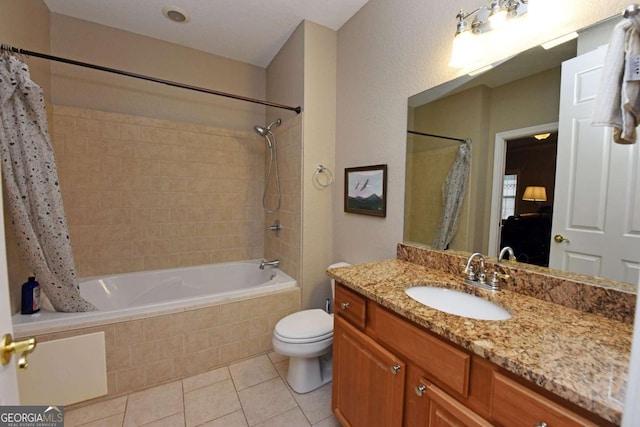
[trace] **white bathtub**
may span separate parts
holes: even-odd
[[[262,271],[258,268],[260,260],[252,260],[182,268],[139,272],[88,278],[80,280],[80,294],[97,307],[97,311],[81,313],[65,313],[42,310],[38,313],[31,315],[23,315],[19,313],[13,316],[14,336],[20,337],[50,333],[70,329],[84,328],[107,323],[112,323],[154,316],[199,308],[259,296],[292,288],[297,286],[297,281],[278,269],[266,268]]]

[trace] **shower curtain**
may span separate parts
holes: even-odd
[[[5,188],[5,196],[21,253],[27,265],[37,278],[44,292],[56,310],[68,312],[87,311],[96,309],[80,296],[59,183],[53,150],[50,144],[42,89],[30,79],[28,67],[17,57],[4,55],[0,59],[0,119],[2,123],[0,130],[0,144],[2,151],[2,172]]]
[[[434,239],[432,246],[435,249],[446,249],[456,233],[458,224],[459,216],[464,200],[464,196],[470,167],[471,155],[470,141],[469,140],[459,145],[457,156],[451,169],[442,187],[443,207],[439,224]]]

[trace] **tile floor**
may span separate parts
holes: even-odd
[[[92,427],[126,427],[135,426],[158,427],[202,426],[211,427],[244,427],[248,426],[271,427],[336,427],[341,426],[331,412],[331,383],[309,393],[299,394],[291,390],[284,379],[287,373],[288,359],[275,353],[270,353],[206,372],[198,375],[106,401],[66,411],[65,416],[65,427],[81,426]]]

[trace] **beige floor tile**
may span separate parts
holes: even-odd
[[[310,423],[314,424],[332,415],[331,407],[332,385],[333,384],[329,383],[321,387],[308,393],[300,394],[292,392],[293,397],[297,402],[302,411]]]
[[[313,427],[341,427],[341,425],[335,417],[336,416],[332,415],[331,416],[315,424],[313,424]]]
[[[284,360],[288,360],[288,356],[284,356],[279,354],[275,352],[271,352],[267,354],[272,363],[275,364]]]
[[[244,415],[243,411],[240,410],[204,424],[200,427],[247,427],[248,425]]]
[[[255,427],[280,427],[284,426],[289,427],[310,427],[309,423],[300,409],[296,407],[261,423],[255,425]]]
[[[126,408],[127,398],[126,396],[118,398],[82,407],[77,409],[66,410],[64,415],[65,419],[65,426],[70,427],[77,426],[112,416],[124,412]]]
[[[270,360],[266,355],[262,355],[241,362],[230,365],[229,369],[235,385],[236,389],[240,391],[260,383],[278,376],[277,372]]]
[[[296,407],[296,402],[281,378],[277,377],[254,386],[238,392],[243,409],[249,425],[252,426],[265,421],[273,417]]]
[[[185,411],[186,425],[189,427],[195,426],[218,418],[240,409],[241,409],[240,402],[231,380],[229,379],[185,393],[184,397],[185,401]]]
[[[119,413],[121,414],[116,414],[108,417],[85,424],[82,424],[81,427],[121,427],[123,424],[124,413]]]
[[[287,358],[288,359],[275,363],[274,365],[278,373],[282,379],[286,382],[286,378],[288,373],[288,367],[289,359]]]
[[[138,426],[170,416],[184,411],[183,404],[183,393],[181,380],[155,387],[139,392],[130,394],[125,415],[124,427]]]
[[[183,412],[164,418],[160,419],[144,425],[143,427],[185,427],[185,417]]]
[[[230,378],[229,368],[225,367],[220,368],[209,371],[190,377],[184,379],[183,384],[184,392],[186,393],[196,389],[222,381]]]

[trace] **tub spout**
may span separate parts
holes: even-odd
[[[276,259],[269,261],[263,259],[260,263],[259,268],[262,270],[267,266],[275,268],[279,267],[279,261],[280,260]]]

